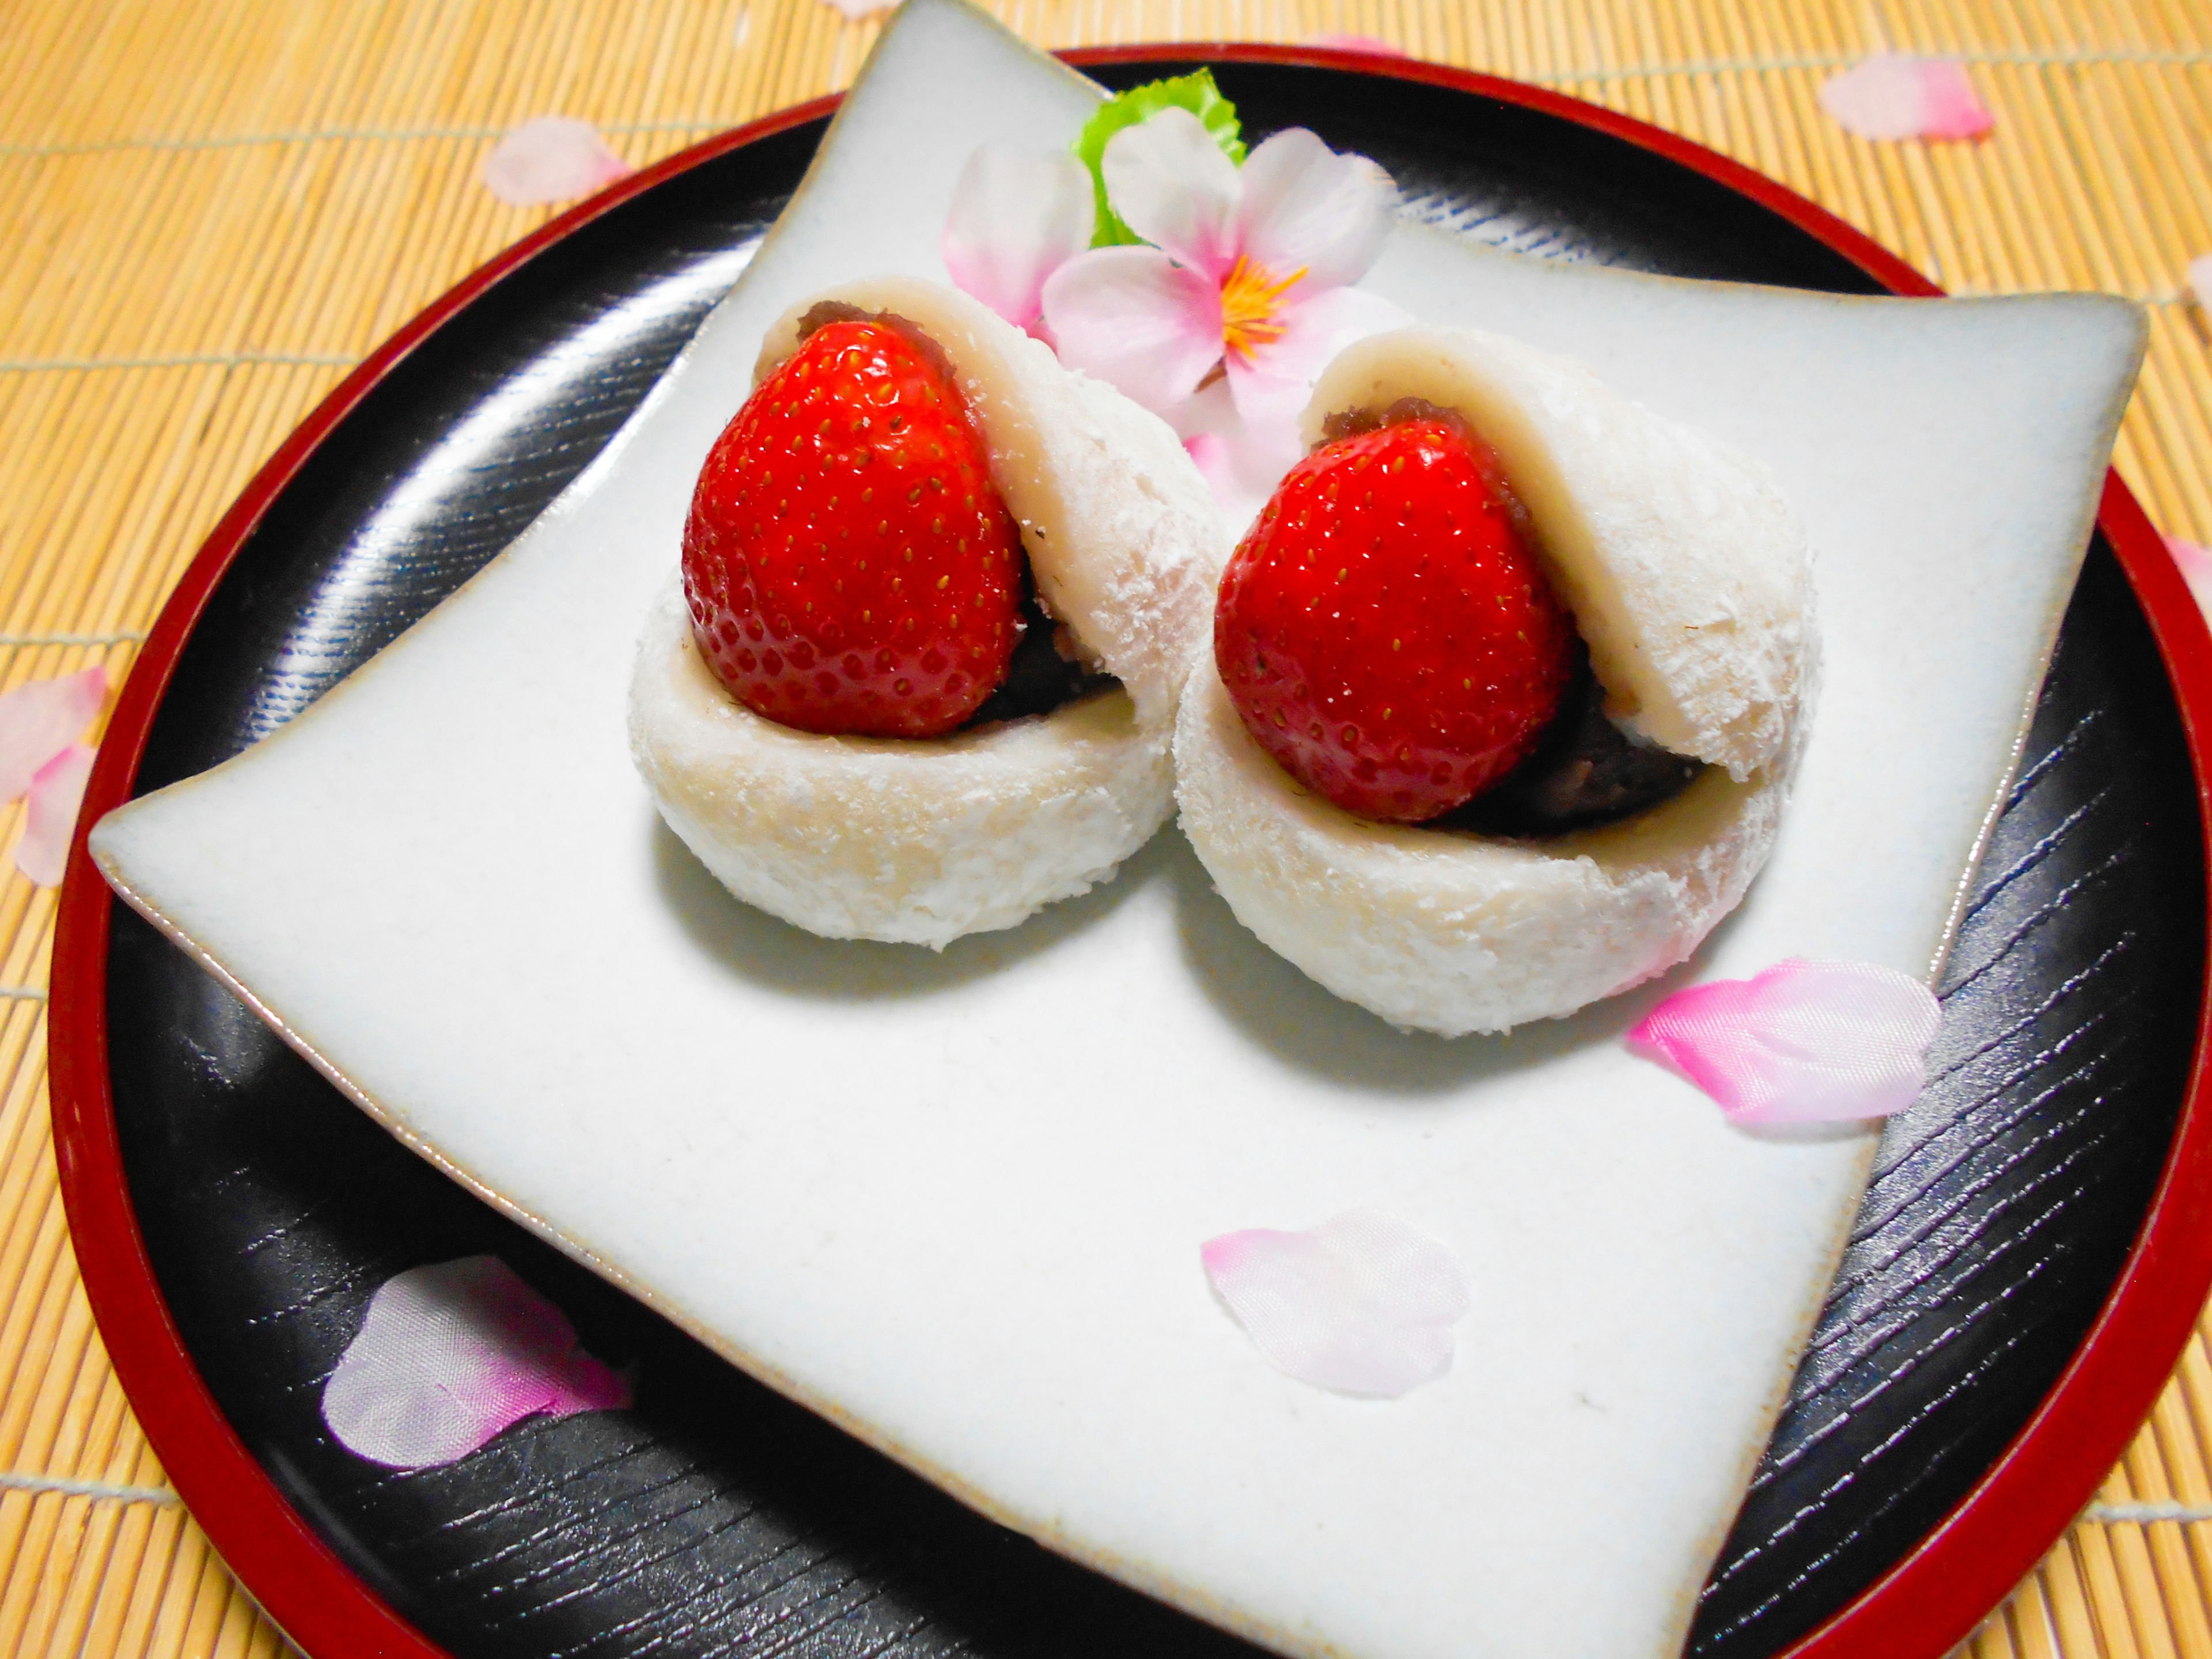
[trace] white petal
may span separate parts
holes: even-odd
[[[1257,1229],[1216,1237],[1201,1247],[1201,1260],[1215,1290],[1268,1362],[1293,1377],[1339,1392],[1372,1397],[1396,1397],[1447,1372],[1453,1357],[1452,1326],[1470,1307],[1467,1276],[1455,1255],[1438,1242],[1393,1218],[1354,1211],[1303,1233]]]
[[[81,734],[99,714],[107,690],[106,670],[94,666],[70,676],[32,681],[0,696],[0,804],[25,794],[37,772]]]
[[[1040,316],[1043,283],[1052,272],[1090,246],[1096,214],[1093,186],[1088,171],[1071,155],[1027,151],[1009,144],[982,145],[969,158],[958,178],[939,248],[953,283],[1018,328],[1029,328]]]
[[[1133,230],[1181,262],[1218,283],[1233,265],[1238,251],[1234,235],[1243,193],[1238,171],[1196,116],[1184,109],[1171,106],[1110,138],[1102,156],[1101,170],[1112,207]]]
[[[1272,136],[1251,152],[1242,171],[1243,202],[1237,216],[1237,244],[1244,256],[1280,278],[1303,270],[1306,274],[1301,294],[1354,283],[1374,264],[1389,231],[1398,194],[1389,175],[1364,155],[1334,153],[1310,131],[1293,128]]]
[[[1166,410],[1189,396],[1221,354],[1219,289],[1201,273],[1176,264],[1154,248],[1118,247],[1088,252],[1062,266],[1046,282],[1042,312],[1064,364],[1109,383],[1141,404],[1156,410]]]
[[[1412,319],[1392,302],[1355,289],[1332,289],[1285,308],[1280,318],[1282,336],[1254,349],[1246,362],[1232,355],[1227,362],[1228,379],[1240,413],[1247,419],[1267,423],[1295,419],[1303,410],[1321,371],[1343,349],[1358,339],[1411,325]]]
[[[629,1384],[580,1349],[567,1317],[495,1256],[481,1255],[408,1270],[386,1281],[372,1297],[362,1327],[325,1387],[321,1411],[335,1438],[357,1455],[393,1467],[413,1468],[452,1462],[476,1449],[516,1420],[541,1412],[557,1416],[628,1405]]]
[[[1674,1065],[1741,1123],[1795,1123],[1874,1117],[1900,1111],[1917,1097],[1925,1080],[1925,1055],[1940,1024],[1940,1006],[1923,983],[1908,975],[1873,963],[1789,959],[1747,981],[1721,981],[1694,986],[1663,1000],[1626,1039]]]
[[[629,173],[631,167],[607,147],[591,124],[573,118],[547,117],[532,120],[507,133],[485,159],[482,172],[483,183],[501,200],[513,205],[544,204],[587,195]]]
[[[58,885],[64,873],[68,853],[94,757],[93,748],[73,744],[55,756],[34,775],[29,789],[25,827],[14,856],[17,866],[37,884],[50,887]]]

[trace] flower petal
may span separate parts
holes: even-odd
[[[1027,329],[1040,318],[1043,284],[1053,271],[1089,247],[1094,229],[1094,194],[1087,170],[1070,155],[1029,152],[1011,145],[992,143],[979,147],[961,171],[940,243],[940,253],[955,285],[1018,327]]]
[[[483,184],[501,201],[518,206],[544,204],[587,195],[628,174],[634,169],[608,148],[591,124],[569,117],[542,117],[526,123],[507,134],[484,160],[482,173]]]
[[[1884,52],[1825,82],[1817,93],[1826,112],[1849,131],[1868,139],[1891,140],[1911,138],[1957,139],[1979,137],[1991,130],[1995,121],[1975,93],[1962,65],[1951,61],[1923,59],[1909,54]]]
[[[1237,249],[1279,279],[1303,270],[1306,279],[1295,294],[1304,295],[1353,283],[1370,268],[1387,236],[1398,197],[1389,175],[1364,155],[1334,153],[1309,130],[1291,129],[1274,134],[1252,151],[1242,172],[1243,198],[1237,219]]]
[[[1379,38],[1358,33],[1320,33],[1309,38],[1308,44],[1316,47],[1407,58],[1412,55],[1405,48]]]
[[[2212,551],[2195,544],[2172,537],[2166,537],[2165,543],[2202,611],[2212,620]]]
[[[1181,263],[1218,283],[1233,265],[1238,251],[1234,236],[1243,191],[1237,168],[1196,115],[1179,107],[1170,107],[1116,134],[1106,145],[1100,167],[1111,205],[1130,228]]]
[[[1346,346],[1370,335],[1409,325],[1413,319],[1393,302],[1354,289],[1332,289],[1288,307],[1279,314],[1280,337],[1253,349],[1247,358],[1233,353],[1226,358],[1227,376],[1239,413],[1248,420],[1273,423],[1298,417],[1322,369]]]
[[[84,732],[98,714],[105,701],[108,684],[105,669],[94,666],[69,676],[29,682],[0,697],[0,804],[25,794],[37,772]]]
[[[1086,252],[1055,270],[1043,286],[1042,309],[1063,364],[1109,382],[1146,408],[1164,411],[1188,398],[1220,356],[1222,338],[1219,290],[1211,280],[1150,247],[1115,247]]]
[[[1354,1211],[1304,1232],[1255,1230],[1219,1236],[1201,1246],[1200,1259],[1215,1291],[1270,1364],[1295,1378],[1338,1392],[1372,1397],[1395,1397],[1448,1371],[1455,1348],[1451,1327],[1470,1307],[1467,1276],[1455,1255],[1437,1241],[1393,1218]]]
[[[1286,474],[1304,453],[1294,412],[1288,419],[1248,421],[1240,416],[1227,380],[1217,379],[1167,414],[1212,492],[1231,538],[1240,538]]]
[[[335,1437],[357,1455],[392,1467],[416,1468],[453,1462],[477,1449],[515,1421],[539,1413],[556,1417],[629,1405],[629,1383],[581,1349],[568,1318],[496,1257],[479,1255],[408,1270],[386,1281],[372,1297],[361,1329],[343,1353],[323,1392],[322,1415]]]
[[[1663,1000],[1628,1036],[1628,1042],[1677,1067],[1740,1123],[1793,1123],[1883,1116],[1911,1104],[1925,1081],[1924,1059],[1940,1023],[1940,1005],[1923,983],[1906,975],[1871,963],[1790,959],[1747,981],[1723,981],[1692,987]]]
[[[17,867],[37,884],[48,887],[59,885],[64,875],[70,846],[95,753],[90,746],[71,745],[52,757],[34,775],[30,786],[25,827],[14,854]]]

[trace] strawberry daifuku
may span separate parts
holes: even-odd
[[[991,482],[984,448],[951,376],[925,343],[885,321],[844,319],[817,328],[742,407],[708,456],[685,526],[681,570],[697,643],[715,674],[750,709],[787,726],[811,732],[916,738],[939,736],[962,725],[1003,680],[1021,630],[1022,553],[1016,525]]]
[[[1418,417],[1334,441],[1292,470],[1229,562],[1214,621],[1217,666],[1248,732],[1291,775],[1347,811],[1371,819],[1419,823],[1454,809],[1489,787],[1530,754],[1556,714],[1573,664],[1574,628],[1533,553],[1493,456],[1455,420]]]

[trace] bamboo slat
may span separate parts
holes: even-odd
[[[453,282],[547,216],[492,199],[476,171],[500,132],[545,112],[586,118],[634,164],[849,81],[881,27],[809,0],[438,0],[7,1],[0,17],[0,689],[99,662],[119,678],[185,562],[254,468],[351,364]],[[1007,21],[1040,45],[1366,34],[1424,57],[1553,85],[1708,143],[1817,198],[1959,292],[2105,288],[2152,307],[2151,352],[2118,462],[2162,529],[2212,542],[2212,348],[2179,302],[2186,264],[2212,247],[2212,9],[2199,0],[994,0]],[[11,870],[0,883],[0,1651],[25,1656],[273,1656],[283,1647],[175,1501],[106,1363],[66,1243],[46,1118],[43,994],[54,905]],[[2163,1399],[2089,1513],[1961,1651],[1978,1659],[2212,1659],[2212,1328],[2200,1328]],[[1875,145],[1842,133],[1815,103],[1827,76],[1883,47],[1960,58],[1999,121],[1992,137],[1972,146]],[[2192,1518],[2138,1522],[2108,1517],[2136,1504],[2181,1504]],[[20,832],[21,805],[0,809],[0,846]]]

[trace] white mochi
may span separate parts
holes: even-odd
[[[912,321],[945,351],[985,443],[992,478],[1017,520],[1044,606],[1064,624],[1081,659],[1121,684],[1049,713],[926,739],[823,735],[787,727],[750,711],[718,681],[696,647],[680,587],[673,584],[654,605],[639,646],[629,696],[632,757],[667,823],[732,893],[822,936],[943,945],[964,934],[1013,927],[1045,904],[1087,891],[1156,833],[1172,805],[1170,748],[1178,692],[1205,641],[1226,540],[1205,484],[1169,428],[1108,386],[1062,369],[1051,352],[963,295],[911,278],[887,277],[844,286],[794,306],[769,332],[753,376],[757,386],[797,348],[803,314],[825,299]]]
[[[1376,823],[1349,814],[1299,785],[1252,739],[1211,667],[1193,677],[1175,745],[1184,830],[1240,921],[1323,986],[1398,1025],[1455,1036],[1561,1016],[1650,979],[1685,960],[1741,897],[1771,853],[1805,734],[1818,667],[1810,565],[1802,531],[1765,469],[1740,453],[1611,392],[1583,366],[1476,331],[1419,328],[1376,336],[1346,349],[1323,374],[1304,416],[1310,441],[1331,414],[1382,410],[1407,397],[1462,413],[1490,445],[1529,513],[1540,555],[1585,641],[1611,716],[1645,740],[1710,765],[1681,794],[1616,822],[1553,836],[1510,839],[1455,830]]]

